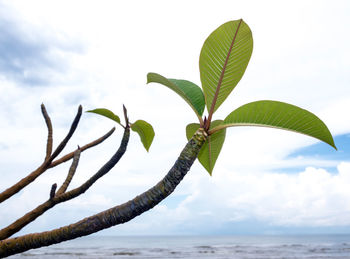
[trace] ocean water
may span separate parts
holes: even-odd
[[[337,259],[350,259],[350,235],[313,235],[291,236],[261,235],[263,236],[168,236],[116,237],[102,237],[94,236],[86,237],[62,243],[48,247],[32,250],[8,258],[43,258],[47,259],[90,258],[126,258],[130,259],[153,258],[181,258],[196,259],[205,258],[222,259],[226,258],[243,259],[302,259],[306,258],[311,259],[324,259],[328,258]]]

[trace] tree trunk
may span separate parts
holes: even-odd
[[[79,221],[73,224],[49,231],[39,233],[29,234],[15,238],[12,238],[0,241],[0,257],[5,257],[32,249],[59,243],[63,241],[74,239],[78,237],[85,236],[110,227],[127,222],[139,215],[151,209],[173,192],[176,187],[181,181],[187,173],[198,155],[200,149],[206,140],[207,136],[206,132],[200,127],[182,151],[178,159],[165,177],[156,185],[147,191],[131,200],[125,203]]]

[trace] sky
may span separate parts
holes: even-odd
[[[325,122],[333,135],[338,151],[325,144],[306,136],[274,129],[239,127],[227,130],[225,143],[211,177],[196,160],[188,174],[172,195],[153,209],[125,224],[102,231],[98,235],[184,235],[237,234],[287,234],[350,233],[350,123],[348,112],[350,108],[350,35],[350,3],[346,1],[234,1],[154,1],[38,1],[0,1],[0,160],[1,176],[0,191],[4,190],[40,165],[45,157],[46,127],[39,106],[44,102],[53,123],[55,146],[66,135],[80,103],[85,111],[96,108],[107,108],[121,116],[123,103],[127,107],[131,122],[142,119],[153,124],[156,135],[149,152],[145,151],[137,134],[131,134],[128,150],[116,167],[80,197],[57,206],[23,229],[19,234],[43,231],[66,225],[129,200],[156,184],[168,172],[186,143],[185,126],[196,121],[195,115],[180,97],[160,85],[146,83],[147,72],[155,72],[170,78],[185,79],[200,85],[198,60],[202,44],[210,33],[225,22],[242,18],[251,28],[254,40],[253,54],[244,76],[230,96],[215,114],[214,119],[222,119],[240,105],[257,100],[277,100],[297,105],[314,113]],[[53,183],[62,184],[70,164],[66,163],[45,173],[32,184],[10,199],[0,204],[0,224],[5,226],[46,200]],[[116,132],[101,145],[82,153],[79,166],[70,188],[77,187],[98,170],[119,145],[123,130],[118,126]],[[101,136],[114,126],[113,122],[93,114],[84,113],[78,128],[64,153]]]

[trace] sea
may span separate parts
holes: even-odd
[[[57,259],[80,258],[84,259],[91,258],[126,258],[130,259],[153,258],[179,258],[198,259],[202,258],[223,259],[278,259],[324,259],[328,258],[337,259],[350,259],[350,235],[260,235],[258,236],[131,236],[116,236],[110,237],[104,236],[90,236],[38,249],[34,249],[18,255],[12,256],[8,258],[34,258]]]

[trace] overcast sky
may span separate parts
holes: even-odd
[[[122,116],[122,103],[128,108],[131,121],[143,119],[153,124],[156,134],[149,153],[145,151],[137,135],[132,133],[127,152],[115,168],[79,198],[56,206],[20,233],[46,230],[68,224],[131,199],[158,182],[169,170],[186,143],[185,126],[197,119],[183,100],[168,89],[157,84],[146,85],[146,74],[154,71],[170,78],[187,79],[200,85],[198,62],[200,50],[205,39],[215,28],[228,21],[243,18],[253,32],[254,48],[251,60],[244,76],[231,95],[216,113],[215,119],[222,119],[238,106],[251,101],[266,99],[288,102],[311,111],[325,122],[334,136],[338,151],[312,138],[280,130],[257,128],[234,128],[227,131],[225,144],[211,178],[197,161],[174,193],[157,207],[126,224],[100,232],[101,235],[190,234],[222,234],[335,233],[350,233],[350,47],[350,1],[220,1],[28,1],[0,1],[0,164],[1,172],[0,191],[13,184],[40,165],[45,155],[46,127],[40,112],[40,103],[45,104],[53,122],[55,145],[64,137],[80,103],[85,110],[105,107]],[[5,226],[48,198],[51,185],[64,180],[69,164],[64,164],[48,172],[11,199],[0,205],[0,225]],[[120,126],[105,143],[82,154],[79,166],[71,188],[83,182],[107,160],[118,146],[123,132]],[[113,122],[92,114],[83,114],[79,128],[64,152],[68,152],[102,135],[114,126]]]

